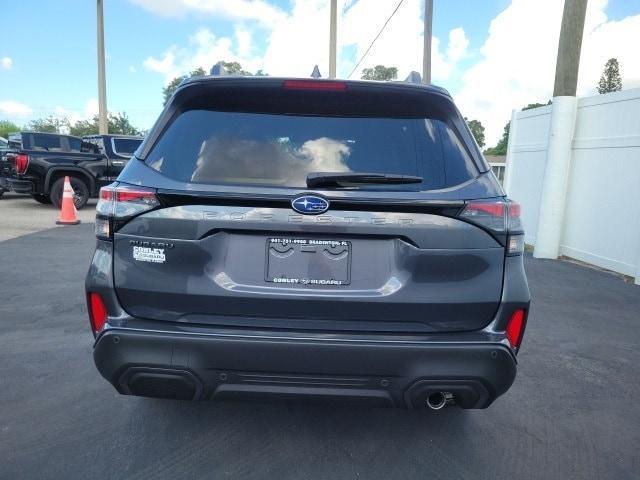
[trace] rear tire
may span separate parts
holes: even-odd
[[[76,209],[79,210],[85,206],[89,199],[89,189],[84,180],[78,177],[70,176],[69,178],[74,194],[73,198]],[[53,184],[50,191],[50,197],[51,201],[56,208],[60,208],[62,203],[62,196],[64,188],[64,176],[56,180]]]
[[[47,205],[51,204],[52,202],[49,196],[48,195],[40,194],[31,194],[32,198],[39,203]]]

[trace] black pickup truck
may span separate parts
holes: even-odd
[[[3,169],[3,165],[1,162],[4,153],[8,148],[8,141],[4,138],[0,136],[0,198],[9,188],[8,183],[2,173]]]
[[[84,207],[90,197],[95,197],[101,187],[113,182],[141,142],[143,138],[118,135],[96,135],[81,138],[67,135],[29,132],[10,133],[8,149],[2,152],[0,162],[0,177],[4,177],[0,182],[16,192],[29,194],[37,201],[44,204],[53,203],[56,207],[60,207],[65,176],[69,176],[74,193],[74,202],[78,210]]]

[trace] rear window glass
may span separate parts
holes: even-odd
[[[72,138],[68,137],[69,147],[70,150],[76,152],[81,152],[82,150],[82,143],[81,139],[77,138]]]
[[[61,137],[57,136],[34,134],[32,137],[32,149],[39,149],[51,151],[62,151],[61,141]]]
[[[116,138],[113,139],[114,152],[119,155],[131,157],[141,143],[142,139]]]
[[[433,119],[364,118],[305,116],[190,110],[179,115],[165,131],[146,159],[148,165],[170,178],[190,183],[256,185],[305,188],[307,174],[314,172],[346,172],[415,175],[423,177],[423,184],[391,185],[357,185],[356,189],[426,190],[455,185],[475,177],[477,172],[463,145],[454,132],[444,122]]]

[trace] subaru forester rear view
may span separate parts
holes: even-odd
[[[96,219],[97,246],[86,280],[87,301],[95,339],[94,358],[99,372],[122,394],[183,399],[299,398],[389,406],[439,409],[449,403],[465,408],[485,408],[513,384],[517,357],[527,319],[530,299],[522,259],[524,240],[518,205],[505,196],[448,93],[440,88],[407,83],[235,77],[198,77],[182,84],[115,183],[101,190]]]

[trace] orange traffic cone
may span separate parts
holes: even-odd
[[[77,217],[77,212],[73,200],[73,196],[74,192],[70,184],[69,176],[65,176],[61,210],[60,215],[56,223],[59,225],[76,225],[80,223],[80,221]]]

